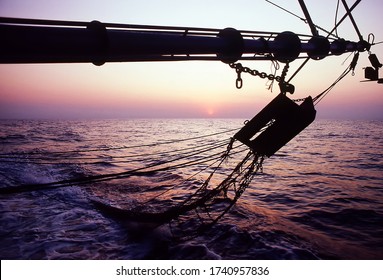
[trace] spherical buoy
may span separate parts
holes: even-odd
[[[347,45],[347,43],[344,39],[340,39],[332,42],[330,47],[331,51],[332,54],[336,55],[340,55],[345,53]]]
[[[330,43],[328,39],[322,36],[314,36],[308,41],[309,45],[313,48],[311,50],[307,52],[310,58],[315,60],[319,60],[325,58],[328,54],[330,50]]]
[[[278,36],[274,39],[273,44],[276,50],[274,53],[274,56],[279,62],[286,63],[290,62],[296,59],[299,55],[301,51],[301,42],[299,37],[295,33],[286,31],[288,32],[283,32],[277,35]]]
[[[222,30],[221,30],[218,35],[219,38],[223,39],[224,43],[224,46],[221,52],[218,53],[217,56],[221,61],[228,64],[233,63],[239,60],[242,56],[244,47],[244,43],[243,38],[240,32],[233,28],[226,28]]]

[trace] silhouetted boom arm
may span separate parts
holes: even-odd
[[[354,42],[342,40],[335,40],[331,42],[326,38],[321,36],[315,36],[297,35],[291,32],[276,33],[266,32],[238,31],[232,28],[227,28],[222,30],[214,29],[113,24],[105,24],[97,21],[87,22],[78,22],[0,18],[0,63],[72,63],[91,62],[99,66],[107,62],[144,61],[213,60],[220,60],[226,63],[230,63],[240,60],[269,60],[274,59],[284,62],[292,61],[303,55],[316,59],[320,59],[330,55],[339,55],[347,52],[364,51],[370,46],[366,41]]]

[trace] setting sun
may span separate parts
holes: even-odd
[[[207,114],[209,117],[213,116],[215,112],[214,109],[210,108],[207,109]]]

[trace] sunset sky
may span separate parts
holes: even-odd
[[[107,63],[99,67],[90,64],[42,64],[0,65],[0,119],[17,118],[114,118],[223,117],[251,118],[279,92],[276,86],[273,92],[268,91],[264,80],[243,74],[244,86],[240,91],[235,88],[236,74],[227,64],[217,62],[183,62]],[[83,21],[99,20],[104,22],[220,28],[231,27],[244,30],[287,31],[310,34],[310,29],[302,21],[262,0],[211,1],[207,0],[182,1],[172,0],[154,1],[108,0],[0,0],[0,16]],[[361,53],[355,76],[349,75],[317,106],[319,118],[364,119],[383,119],[383,84],[359,82],[364,79],[363,67],[370,66],[367,53]],[[320,61],[311,61],[292,82],[297,90],[291,98],[301,98],[310,95],[315,96],[325,89],[344,71],[352,59],[347,54],[337,57],[330,57]],[[366,40],[369,33],[374,33],[376,42],[383,41],[383,2],[379,0],[363,0],[355,10],[354,16]],[[307,1],[306,3],[315,23],[329,31],[334,25],[337,0]],[[357,42],[357,36],[348,18],[337,31],[340,37]],[[273,0],[278,4],[303,17],[297,0]],[[271,72],[271,62],[242,62],[246,66],[266,72]],[[371,51],[383,62],[383,43],[373,47]],[[291,64],[290,74],[301,64],[299,60]],[[339,19],[345,13],[341,4]],[[349,7],[355,2],[348,0]]]

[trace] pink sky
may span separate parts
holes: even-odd
[[[235,89],[235,72],[226,65],[219,62],[169,62],[167,63],[112,63],[97,67],[91,64],[62,64],[0,65],[0,118],[71,118],[172,117],[229,117],[250,118],[279,92],[276,86],[272,93],[266,89],[265,81],[244,74],[244,86],[242,90]],[[290,30],[309,34],[309,28],[299,20],[269,5],[264,1],[237,1],[235,6],[231,1],[221,1],[221,13],[216,13],[214,5],[206,4],[206,1],[197,1],[205,10],[197,9],[193,16],[182,14],[186,5],[176,1],[165,1],[172,4],[173,11],[160,7],[157,14],[136,1],[99,1],[89,10],[82,6],[76,1],[33,1],[5,0],[0,3],[0,16],[78,20],[89,20],[96,19],[111,22],[188,26],[215,27],[221,28],[231,26],[241,29],[276,31]],[[369,65],[366,53],[362,53],[355,75],[347,77],[317,106],[318,117],[327,118],[362,119],[383,119],[383,86],[376,83],[360,83],[364,78],[363,68]],[[349,64],[350,59],[343,65],[347,55],[339,57],[331,57],[319,62],[313,61],[309,63],[293,82],[297,89],[292,98],[300,98],[309,95],[315,96],[330,85]],[[383,4],[378,0],[364,0],[356,10],[355,17],[366,38],[369,32],[375,32],[376,41],[383,40],[380,29],[383,24],[381,13]],[[327,10],[322,3],[308,5],[317,24],[329,29],[333,26],[336,1],[326,0]],[[339,31],[347,39],[356,40],[356,35],[348,20]],[[270,63],[243,62],[246,66],[270,73]],[[372,49],[383,62],[383,45],[377,45]],[[293,12],[302,15],[296,2],[288,5],[283,3],[286,7],[290,7]],[[249,6],[249,11],[238,8],[240,2]],[[271,13],[280,20],[271,22],[268,17]],[[292,62],[292,69],[299,67],[300,61]],[[330,16],[323,17],[330,12]],[[255,9],[260,11],[257,15]]]

